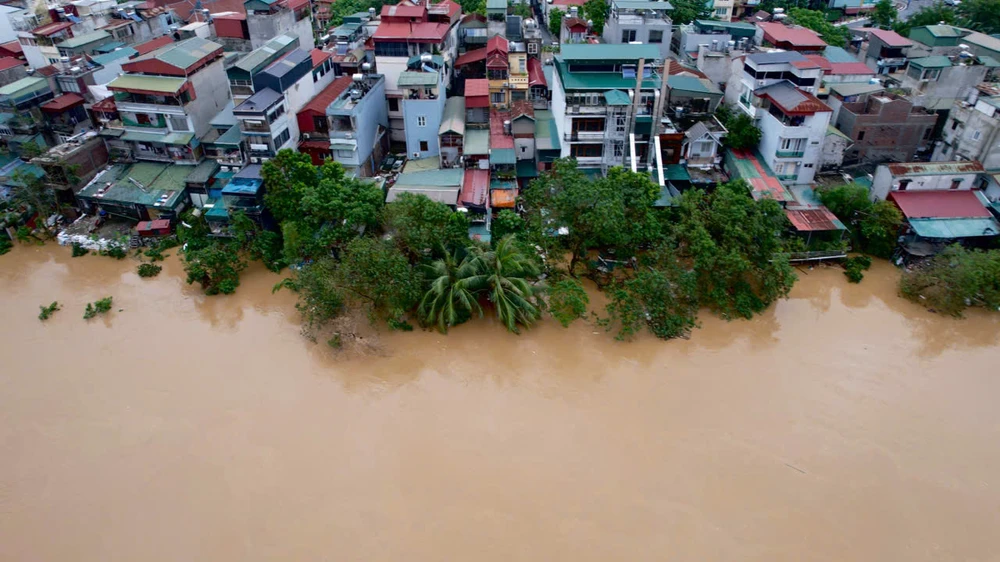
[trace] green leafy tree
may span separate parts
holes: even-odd
[[[408,193],[404,193],[386,207],[385,218],[385,228],[394,235],[401,249],[415,262],[429,255],[436,249],[441,248],[450,251],[467,246],[470,242],[468,235],[468,220],[464,213],[453,212],[447,205],[433,201],[425,196]]]
[[[343,312],[345,303],[344,291],[338,286],[337,263],[333,258],[325,257],[303,265],[293,278],[285,279],[274,287],[274,292],[284,287],[296,291],[298,295],[297,309],[303,319],[302,333],[314,341],[317,333]]]
[[[762,136],[762,132],[748,115],[740,111],[734,113],[730,113],[728,119],[723,123],[728,131],[725,140],[725,144],[732,149],[741,150],[746,150],[755,149],[759,146]]]
[[[352,240],[347,246],[337,272],[340,286],[348,298],[367,310],[371,318],[379,318],[391,321],[400,321],[407,311],[413,308],[420,297],[420,285],[419,278],[410,265],[405,255],[391,242],[366,237]]]
[[[194,250],[189,249],[184,254],[184,268],[187,274],[187,283],[192,284],[196,282],[200,284],[206,295],[227,294],[233,294],[239,285],[239,275],[247,267],[247,263],[243,258],[237,243],[231,240],[215,239],[202,248]]]
[[[896,248],[898,233],[902,225],[903,217],[897,208],[891,203],[883,201],[874,203],[870,200],[869,189],[856,184],[848,184],[818,191],[821,202],[843,222],[849,227],[854,247],[864,252],[878,257],[889,258]]]
[[[898,234],[903,222],[903,216],[899,209],[893,204],[887,201],[879,201],[874,203],[870,211],[864,215],[859,224],[865,251],[874,256],[889,259],[897,246]]]
[[[898,20],[895,24],[893,28],[896,32],[907,37],[910,31],[913,27],[929,25],[935,25],[942,21],[947,25],[955,25],[959,23],[957,13],[954,9],[940,1],[924,7],[912,14],[906,20]]]
[[[679,257],[693,269],[697,276],[699,302],[727,318],[738,317],[749,318],[763,310],[774,301],[787,295],[797,278],[786,258],[782,256],[780,234],[787,227],[787,219],[777,201],[767,199],[755,202],[751,197],[744,181],[733,181],[719,186],[710,194],[698,189],[686,191],[680,199],[677,221],[673,229]]]
[[[851,221],[870,210],[872,205],[868,188],[852,183],[832,188],[819,190],[817,193],[822,203],[842,221]]]
[[[1000,32],[1000,0],[964,0],[956,9],[960,17],[960,21],[966,26],[986,34],[992,34]]]
[[[955,316],[961,316],[967,307],[980,307],[994,311],[1000,308],[1000,251],[969,250],[954,244],[918,267],[904,271],[900,281],[900,293],[905,297],[936,311]]]
[[[502,209],[492,218],[491,227],[491,234],[493,239],[499,240],[509,234],[520,235],[525,232],[526,226],[525,219],[515,212],[509,209]]]
[[[559,40],[561,36],[561,29],[562,21],[565,15],[564,11],[558,8],[553,8],[549,10],[548,21],[548,27],[551,34],[555,40]]]
[[[548,304],[550,313],[562,326],[567,327],[574,321],[585,317],[589,300],[587,293],[580,281],[572,278],[567,278],[552,284],[549,290],[549,299]]]
[[[41,146],[34,142],[29,141],[20,145],[20,158],[25,161],[28,161],[45,153],[46,151]]]
[[[868,16],[870,21],[873,26],[886,29],[890,29],[896,22],[898,18],[898,12],[891,0],[879,0],[875,5],[874,9],[869,12]]]
[[[261,170],[261,175],[268,187],[264,197],[264,202],[267,209],[278,222],[297,219],[301,213],[301,204],[306,186],[315,186],[318,182],[318,168],[312,164],[309,155],[287,149],[279,150],[276,156],[264,164]]]
[[[541,312],[541,303],[539,299],[542,288],[532,283],[539,274],[539,270],[535,262],[520,250],[514,237],[508,236],[501,240],[494,249],[484,252],[477,257],[480,273],[469,280],[473,288],[484,288],[489,300],[495,308],[498,318],[508,331],[518,333],[520,327],[528,327],[540,318]]]
[[[478,301],[477,293],[479,288],[473,285],[473,279],[479,272],[479,264],[475,255],[467,253],[459,259],[459,252],[446,253],[443,258],[436,260],[426,267],[425,276],[428,281],[427,288],[418,308],[419,317],[424,325],[435,327],[444,334],[451,327],[465,322],[475,313],[482,317],[482,309]]]
[[[602,36],[609,8],[609,3],[605,0],[587,0],[583,6],[582,12],[586,20],[592,22],[591,30],[594,35]]]
[[[680,0],[670,2],[674,9],[669,12],[671,20],[675,26],[680,25],[686,25],[697,19],[708,19],[712,13],[709,7],[712,4],[699,0]]]
[[[511,13],[514,15],[519,16],[523,18],[531,18],[532,14],[531,9],[528,4],[522,3],[514,6]]]
[[[46,222],[49,216],[58,212],[59,206],[55,190],[39,177],[18,170],[13,173],[10,182],[12,203],[16,206],[20,206],[37,214],[36,227],[48,236],[53,234]]]
[[[464,14],[476,14],[485,16],[486,12],[486,0],[458,0]]]
[[[57,311],[62,310],[58,302],[53,302],[47,306],[39,305],[40,311],[38,316],[39,320],[44,321],[48,319]]]
[[[656,268],[640,268],[634,277],[614,287],[609,294],[609,302],[606,308],[609,316],[602,321],[610,328],[618,326],[616,339],[629,340],[645,327],[658,338],[669,339],[687,335],[697,324],[698,300],[697,273],[681,268],[673,259],[667,263],[659,263]]]
[[[832,46],[844,47],[849,44],[851,36],[846,27],[836,26],[829,22],[824,12],[817,10],[811,10],[800,8],[791,8],[788,12],[790,21],[795,24],[805,27],[812,30],[821,35],[823,40],[828,44]]]

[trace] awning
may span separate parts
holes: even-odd
[[[135,142],[158,143],[173,145],[185,146],[190,144],[194,137],[194,133],[175,133],[165,134],[153,132],[139,132],[126,130],[126,132],[122,135],[121,140],[128,142]]]
[[[516,156],[513,149],[506,148],[502,149],[493,149],[490,153],[490,164],[503,164],[514,165],[516,162]]]
[[[802,232],[821,231],[833,231],[846,230],[845,225],[831,212],[825,207],[819,207],[814,209],[810,209],[794,210],[786,209],[785,213],[795,230]]]
[[[534,178],[540,176],[534,160],[523,160],[516,163],[516,176],[519,178]]]
[[[909,224],[919,237],[931,239],[951,239],[981,237],[990,237],[1000,235],[1000,224],[993,218],[943,218],[931,219],[908,219]]]
[[[509,189],[511,190],[491,190],[491,206],[495,208],[514,208],[516,204],[516,199],[518,194],[517,190]]]

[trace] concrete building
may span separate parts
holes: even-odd
[[[902,88],[909,91],[914,105],[942,111],[950,109],[955,101],[966,99],[986,77],[991,68],[974,59],[963,62],[956,62],[946,56],[931,56],[929,57],[910,59],[905,72],[896,75]]]
[[[699,47],[703,46],[710,52],[725,54],[733,50],[743,51],[754,44],[757,28],[753,24],[742,22],[725,22],[713,20],[696,20],[690,24],[680,26],[674,36],[672,47],[682,62],[694,66],[698,60]]]
[[[122,64],[124,74],[107,85],[113,93],[124,131],[115,141],[116,147],[125,151],[126,158],[173,162],[181,164],[196,164],[201,160],[202,152],[198,139],[208,133],[211,121],[229,102],[228,82],[224,67],[222,45],[198,37],[177,43],[173,43]]]
[[[787,80],[800,89],[813,95],[819,92],[823,74],[822,67],[815,61],[798,52],[787,51],[783,52],[761,52],[733,59],[731,76],[726,89],[726,104],[739,105],[752,116],[756,115],[752,102],[752,94],[758,89],[782,81]]]
[[[298,38],[300,49],[309,50],[315,47],[313,32],[310,18],[311,12],[311,6],[309,0],[247,0],[244,4],[244,9],[246,13],[246,22],[249,33],[252,48],[256,49],[264,45],[276,36],[284,34],[292,35]]]
[[[909,55],[912,58],[943,55],[948,56],[958,54],[962,40],[971,31],[958,27],[941,24],[917,26],[911,27],[908,37],[913,43]]]
[[[301,133],[300,151],[311,154],[314,163],[320,163],[328,157],[342,164],[350,175],[361,177],[373,176],[389,148],[389,120],[385,98],[385,79],[382,75],[370,74],[356,81],[348,77],[340,77],[310,101],[296,116]]]
[[[891,74],[903,68],[906,64],[909,49],[913,46],[913,42],[890,30],[870,29],[868,33],[868,43],[864,61],[866,66],[880,75]]]
[[[832,109],[831,123],[836,123],[839,115],[840,108],[846,103],[863,102],[867,100],[868,96],[878,94],[885,91],[885,87],[880,83],[873,84],[867,82],[834,84],[829,87],[828,96],[824,102]]]
[[[445,74],[443,67],[432,55],[424,55],[419,62],[398,76],[397,87],[402,91],[401,107],[403,134],[407,156],[412,159],[420,159],[437,157],[439,153],[438,133],[446,103]],[[396,132],[395,120],[390,117],[390,131]]]
[[[877,167],[872,179],[871,194],[873,200],[886,200],[890,193],[898,191],[933,191],[970,190],[983,188],[986,182],[983,176],[984,169],[981,163],[969,161],[954,162],[924,163],[900,163],[884,164]]]
[[[661,60],[667,58],[670,53],[672,22],[669,15],[672,8],[669,2],[650,0],[610,0],[611,7],[604,26],[603,37],[605,42],[611,44],[625,44],[637,42],[658,46]],[[732,6],[732,0],[717,0],[717,4],[728,1],[730,11]]]
[[[255,79],[262,71],[294,50],[299,47],[298,38],[292,35],[279,35],[241,58],[226,70],[231,96],[235,103],[239,104],[254,94],[261,83]]]
[[[870,95],[863,101],[844,103],[838,113],[836,127],[851,139],[852,144],[845,154],[845,162],[911,162],[917,152],[928,150],[932,145],[932,135],[938,119],[936,114],[924,108],[914,106],[910,100],[894,94],[880,93]]]
[[[942,139],[935,148],[932,160],[936,162],[953,161],[979,161],[988,169],[1000,169],[1000,143],[997,138],[1000,133],[1000,92],[996,86],[984,84],[979,86],[971,98],[967,101],[954,102],[943,130]]]

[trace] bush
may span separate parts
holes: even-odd
[[[119,260],[123,259],[127,257],[127,249],[120,245],[121,244],[113,243],[108,245],[107,249],[100,252],[101,255],[107,256]]]
[[[72,246],[72,252],[71,256],[74,258],[83,256],[88,254],[90,251],[84,248],[78,243],[74,243]]]
[[[851,283],[859,283],[863,278],[863,271],[868,270],[871,265],[871,258],[867,256],[857,256],[846,259],[843,264],[845,271],[845,275]]]
[[[143,263],[138,266],[138,275],[143,278],[154,277],[158,275],[162,270],[161,266],[150,263]]]
[[[147,257],[153,262],[160,261],[164,260],[166,256],[162,253],[162,249],[158,246],[154,246],[146,250],[143,254]]]
[[[0,232],[0,255],[6,254],[13,248],[13,244],[11,240],[4,234]]]
[[[44,321],[48,319],[54,312],[60,310],[61,308],[57,302],[54,302],[47,306],[40,305],[40,312],[38,316],[39,320]]]
[[[900,280],[900,294],[931,309],[959,317],[967,307],[973,306],[993,310],[1000,309],[1000,250],[969,250],[954,244],[924,263],[904,273]]]
[[[107,297],[86,305],[84,317],[85,320],[89,320],[99,314],[105,314],[111,310],[113,297]]]

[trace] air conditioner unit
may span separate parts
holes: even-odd
[[[250,159],[251,163],[260,163],[261,159],[257,157],[251,157]]]
[[[228,166],[221,166],[220,171],[224,172],[228,172],[230,171],[230,167]]]
[[[416,159],[419,158],[420,154],[419,152],[413,152],[412,154],[412,158]]]

